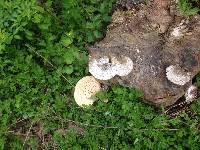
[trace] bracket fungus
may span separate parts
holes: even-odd
[[[111,59],[110,59],[106,56],[104,56],[98,59],[94,58],[90,58],[89,63],[89,71],[96,79],[103,80],[108,80],[112,78],[116,75],[122,76],[126,76],[132,71],[133,67],[133,63],[131,59],[129,57],[123,56],[120,61],[115,57],[111,57]]]
[[[185,94],[185,101],[189,103],[193,101],[197,98],[197,87],[193,85],[191,85],[188,89]]]
[[[103,80],[108,80],[114,77],[116,73],[116,72],[113,68],[112,64],[109,62],[109,58],[105,56],[103,57],[102,57],[99,59],[89,59],[89,71],[96,79]]]
[[[191,80],[191,73],[187,72],[180,67],[178,66],[170,65],[172,66],[167,67],[166,69],[166,73],[167,79],[171,81],[173,83],[179,85],[184,85]]]
[[[133,62],[129,57],[126,56],[122,57],[120,61],[118,61],[118,59],[116,57],[112,57],[111,60],[114,70],[116,70],[116,75],[123,76],[127,76],[130,72],[131,74],[131,72],[133,68]]]
[[[74,96],[74,98],[77,104],[82,107],[91,105],[94,103],[94,100],[90,97],[94,95],[101,90],[101,84],[92,76],[87,76],[85,77],[84,77],[78,81],[75,87]]]

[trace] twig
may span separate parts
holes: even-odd
[[[163,114],[167,114],[167,111],[168,113],[171,109],[181,105],[188,104],[188,103],[184,101],[184,102],[179,103],[175,105],[173,105],[163,112]]]
[[[103,126],[99,125],[87,124],[76,121],[69,119],[64,120],[60,117],[59,116],[55,116],[54,119],[56,119],[56,118],[61,121],[64,122],[71,122],[77,125],[89,127],[99,128],[110,129],[122,129],[124,128],[112,126]],[[153,128],[155,129],[146,129],[132,128],[133,130],[146,131],[151,131],[149,130],[158,131],[177,131],[181,129],[171,128],[173,129],[168,128],[158,129]],[[125,127],[124,129],[126,129]],[[129,130],[128,128],[127,130]]]
[[[55,69],[58,70],[58,68],[54,66],[51,62],[39,53],[38,52],[34,50],[35,49],[31,47],[27,44],[25,44],[27,47],[40,57],[44,60],[51,66]],[[62,77],[72,86],[74,85],[61,73],[61,77]]]
[[[12,126],[25,120],[28,120],[28,118],[25,118],[21,119],[9,125]],[[10,127],[9,126],[9,128],[10,128]]]
[[[29,135],[33,125],[33,122],[32,122],[30,127],[26,135],[26,138],[25,139],[22,147],[24,147],[25,144],[29,137]]]
[[[25,134],[13,131],[7,131],[7,133],[9,133],[19,136],[27,136],[27,134]],[[36,135],[31,135],[33,134],[30,135],[29,133],[29,136],[36,137]]]

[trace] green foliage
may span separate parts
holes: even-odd
[[[186,16],[190,16],[196,14],[200,12],[200,6],[196,5],[197,6],[192,6],[192,2],[199,2],[196,0],[190,0],[192,1],[186,0],[179,0],[178,2],[178,6],[182,14]]]
[[[98,39],[103,37],[103,28],[101,28],[107,24],[107,23],[111,21],[111,18],[109,14],[112,8],[113,0],[109,1],[110,0],[97,0],[99,1],[93,0],[89,0],[85,1],[81,0],[62,0],[60,1],[56,0],[55,3],[56,7],[59,7],[59,4],[63,6],[62,10],[63,12],[61,15],[61,20],[62,18],[64,25],[65,23],[64,29],[68,31],[74,30],[74,39],[77,43],[77,45],[79,45],[86,42],[93,42]]]
[[[44,117],[51,119],[51,124],[55,124],[55,122],[59,120],[65,130],[61,132],[54,132],[53,141],[55,142],[59,149],[139,149],[196,149],[200,148],[199,142],[200,138],[197,127],[199,120],[199,114],[193,118],[190,118],[187,114],[183,114],[179,117],[174,119],[170,119],[160,112],[159,112],[153,107],[148,106],[141,102],[140,97],[144,95],[139,90],[126,88],[119,86],[114,86],[111,90],[98,93],[95,97],[97,101],[95,105],[86,109],[67,106],[68,113],[64,112],[55,114],[55,113]]]
[[[88,55],[85,46],[103,37],[105,26],[109,23],[112,6],[113,1],[107,0],[37,0],[16,0],[12,1],[4,0],[0,0],[0,149],[100,149],[104,148],[109,149],[182,149],[186,148],[195,149],[199,149],[198,141],[200,140],[197,128],[199,121],[199,102],[192,106],[192,111],[197,114],[192,118],[185,114],[176,119],[169,119],[167,116],[160,114],[154,108],[140,102],[141,92],[135,89],[124,88],[117,86],[108,91],[99,93],[96,97],[97,101],[95,105],[86,109],[80,108],[76,105],[73,99],[73,90],[74,86],[79,79],[88,74],[87,67]]]

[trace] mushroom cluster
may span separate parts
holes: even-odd
[[[89,71],[96,79],[103,80],[108,80],[112,78],[117,75],[122,76],[126,76],[132,71],[133,67],[133,63],[131,59],[129,57],[123,56],[120,61],[115,57],[111,57],[109,60],[109,57],[105,56],[102,56],[102,57],[98,59],[90,57],[89,64]]]

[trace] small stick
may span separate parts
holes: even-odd
[[[30,47],[27,43],[26,46],[36,54],[46,61],[47,63],[55,69],[57,70],[59,68],[56,67],[47,59],[36,51],[35,52],[34,48]],[[72,86],[74,85],[61,73],[61,77],[62,77]]]
[[[25,139],[22,147],[24,147],[25,144],[29,137],[29,135],[33,125],[33,123],[31,123],[31,125],[29,129],[27,135],[26,133],[26,138]]]

